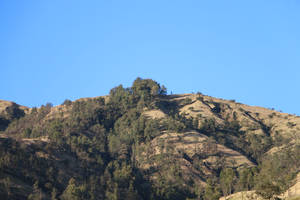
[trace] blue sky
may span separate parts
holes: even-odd
[[[246,104],[262,106],[300,115],[300,95],[299,91],[300,81],[300,0],[256,0],[242,1],[238,0],[218,1],[190,0],[186,1],[168,0],[117,1],[91,0],[84,1],[68,0],[34,1],[0,0],[0,7],[0,99],[9,100],[28,106],[39,106],[51,101],[54,105],[62,103],[65,99],[74,99],[108,94],[110,89],[120,84],[129,87],[136,77],[151,78],[166,86],[169,92],[182,93],[201,92],[208,95],[228,99],[233,99]]]

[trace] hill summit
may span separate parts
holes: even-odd
[[[137,78],[129,88],[125,88],[121,85],[113,88],[108,96],[79,99],[75,101],[65,100],[62,105],[54,107],[50,104],[37,108],[28,108],[9,101],[0,101],[0,199],[107,199],[111,200],[124,199],[163,199],[205,199],[209,200],[218,199],[222,197],[229,199],[249,199],[294,198],[300,196],[299,186],[300,158],[300,117],[260,107],[250,106],[230,100],[219,99],[201,94],[184,94],[168,95],[165,87],[150,79]]]

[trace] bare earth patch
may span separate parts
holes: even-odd
[[[166,117],[166,114],[164,113],[160,110],[148,110],[150,111],[146,111],[142,114],[145,116],[153,119],[161,119]]]

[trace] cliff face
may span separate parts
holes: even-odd
[[[198,94],[166,95],[160,84],[148,79],[137,79],[131,88],[115,87],[107,97],[86,98],[75,101],[65,101],[63,105],[52,107],[48,105],[35,109],[29,109],[10,102],[0,101],[1,132],[0,137],[1,158],[0,163],[0,199],[54,198],[61,199],[191,199],[214,199],[229,195],[234,192],[256,190],[258,194],[266,198],[283,192],[295,183],[295,178],[299,170],[300,162],[300,120],[298,116],[282,113],[264,108],[251,106]]]

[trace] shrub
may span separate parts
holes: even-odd
[[[67,99],[61,104],[63,105],[70,106],[72,103],[72,101],[68,99]]]

